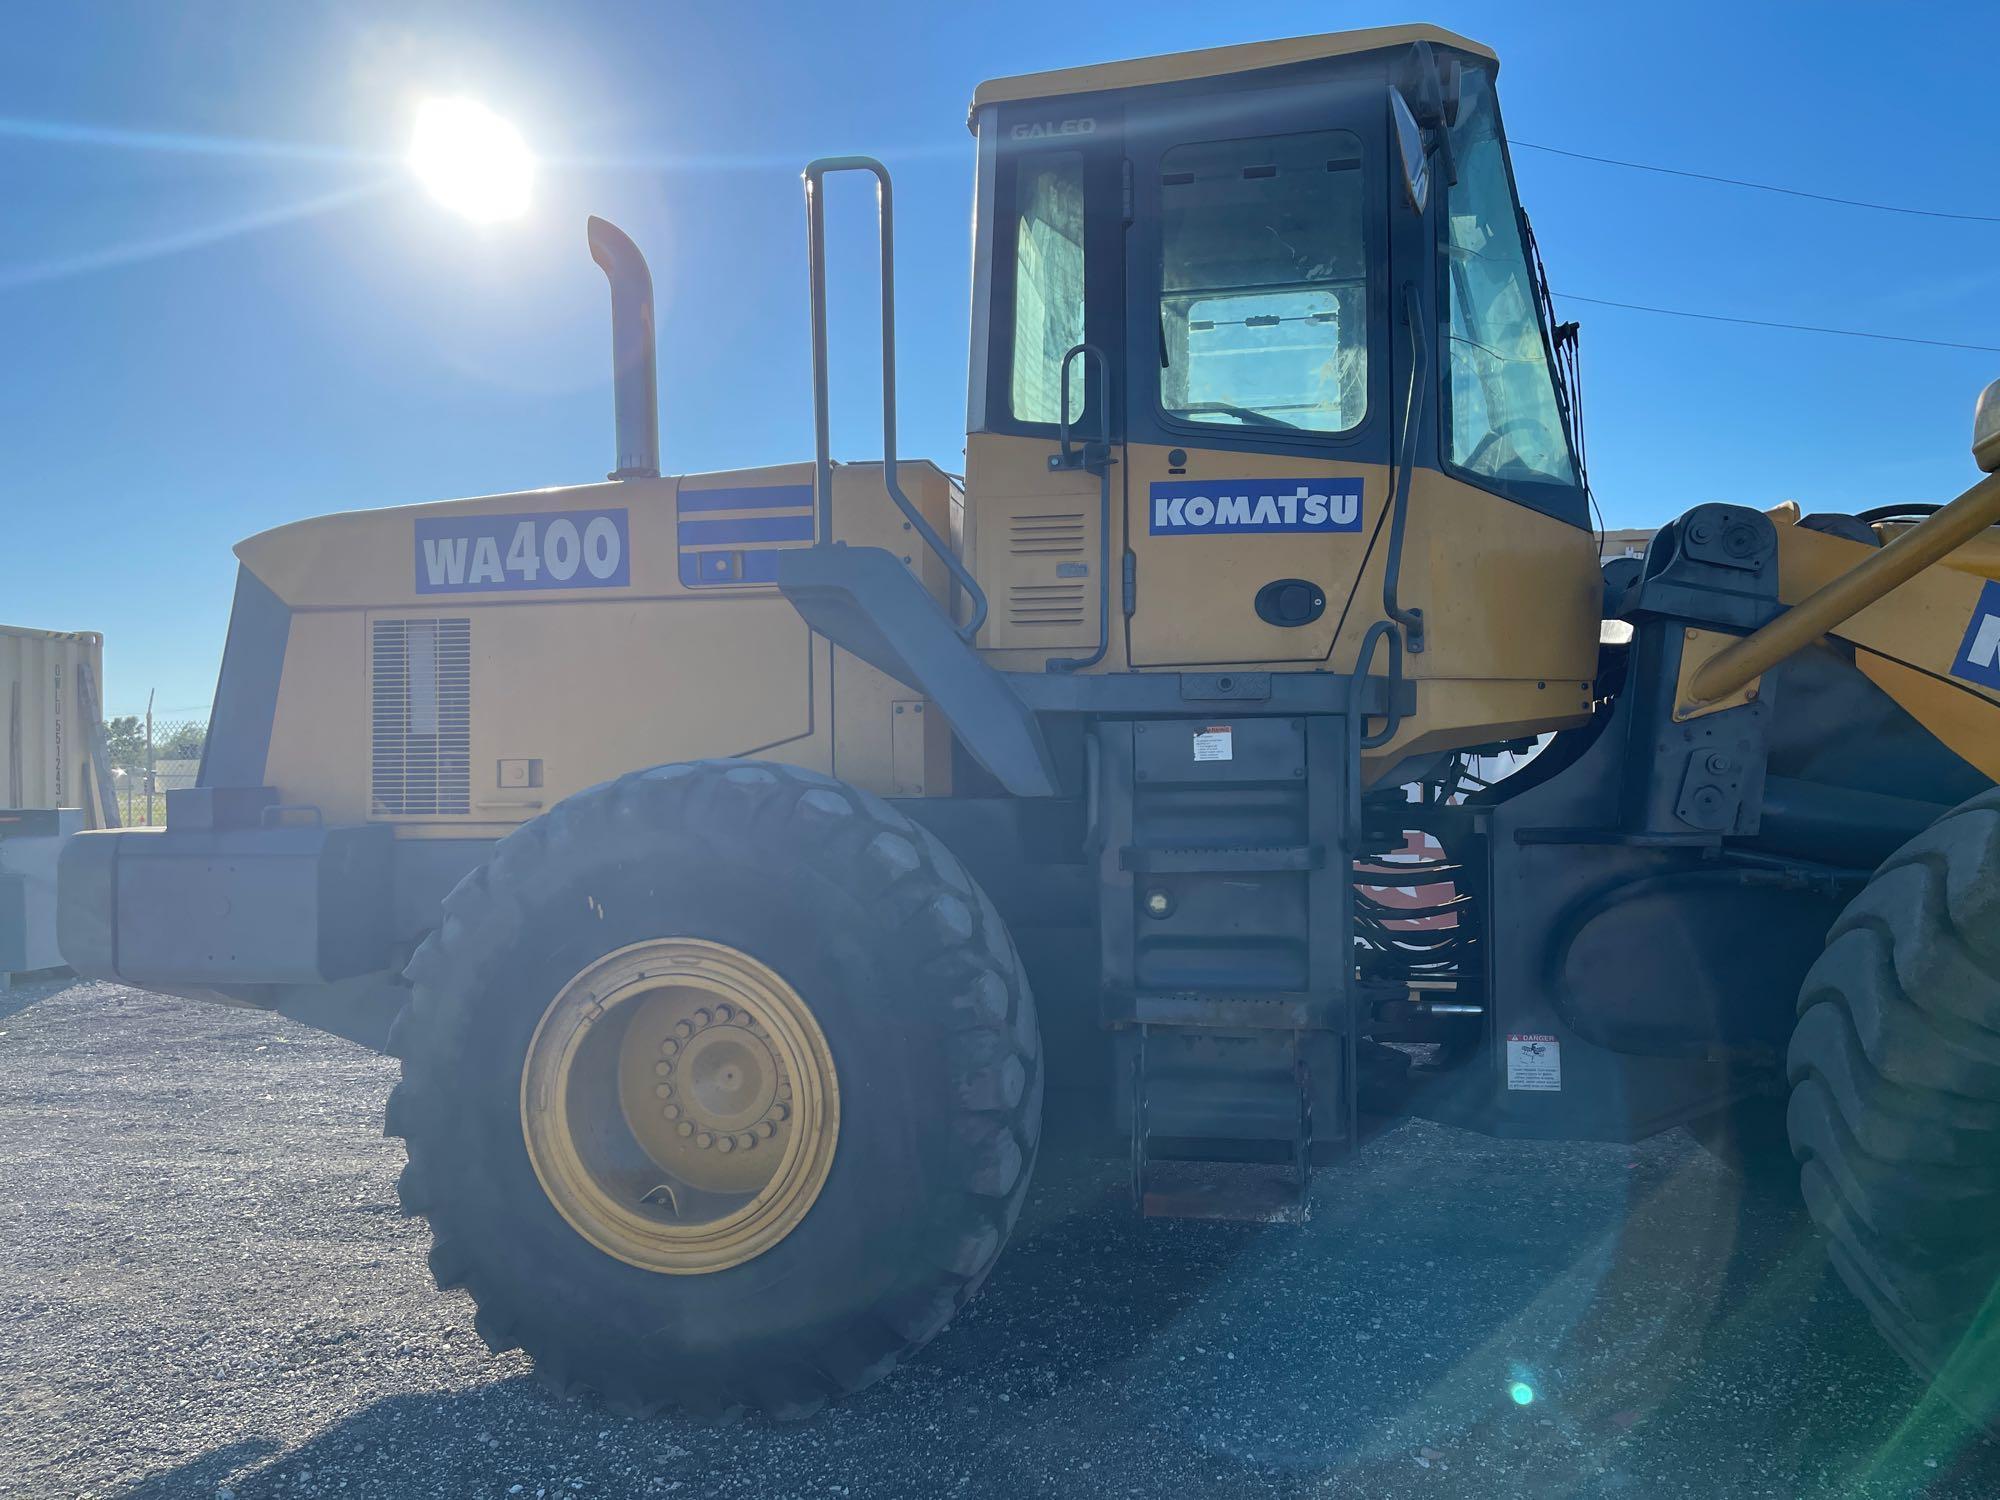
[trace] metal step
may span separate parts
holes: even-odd
[[[1157,1040],[1148,1025],[1136,1029],[1131,1062],[1131,1187],[1136,1207],[1146,1217],[1190,1217],[1258,1222],[1300,1222],[1304,1218],[1315,1153],[1314,1092],[1306,1031],[1290,1033],[1288,1070],[1158,1072],[1151,1064],[1164,1041],[1170,1051],[1192,1034],[1176,1028]],[[1165,1139],[1155,1137],[1155,1126],[1164,1126]],[[1209,1038],[1209,1045],[1239,1039]],[[1199,1136],[1180,1133],[1198,1127]]]
[[[1128,872],[1158,874],[1301,872],[1321,869],[1325,862],[1324,849],[1317,845],[1293,846],[1185,847],[1173,848],[1126,846],[1120,852],[1120,867]]]

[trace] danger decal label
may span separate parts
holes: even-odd
[[[1148,526],[1153,535],[1196,535],[1311,532],[1352,533],[1361,530],[1363,482],[1360,478],[1264,479],[1154,481],[1150,486]]]
[[[417,594],[500,592],[622,587],[630,583],[628,512],[623,508],[597,511],[436,517],[415,519],[413,540],[415,587]]]
[[[1193,734],[1193,759],[1198,762],[1211,761],[1229,761],[1233,759],[1233,735],[1231,725],[1207,726]]]
[[[2000,582],[1990,581],[1985,584],[1956,657],[1950,669],[1952,675],[1989,688],[2000,689]]]
[[[1561,1091],[1560,1043],[1552,1036],[1541,1034],[1510,1034],[1507,1039],[1507,1086],[1510,1090]]]

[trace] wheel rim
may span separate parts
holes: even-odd
[[[671,1274],[707,1274],[746,1262],[781,1242],[811,1210],[830,1170],[840,1122],[837,1079],[826,1037],[797,991],[759,959],[725,945],[690,937],[635,943],[595,961],[568,982],[548,1007],[530,1043],[522,1074],[521,1113],[528,1154],[543,1191],[568,1223],[599,1250],[642,1269]]]

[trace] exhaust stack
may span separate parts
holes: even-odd
[[[612,308],[612,343],[617,467],[607,477],[616,480],[660,477],[657,395],[655,322],[652,281],[645,259],[631,238],[608,221],[593,216],[588,219],[588,240],[591,256],[604,272],[610,285]]]

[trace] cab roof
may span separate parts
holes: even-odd
[[[970,124],[976,133],[977,110],[986,105],[1237,74],[1308,61],[1397,48],[1424,41],[1489,60],[1497,69],[1498,56],[1488,47],[1440,27],[1422,23],[1338,32],[1213,48],[1027,74],[983,82],[974,92]]]

